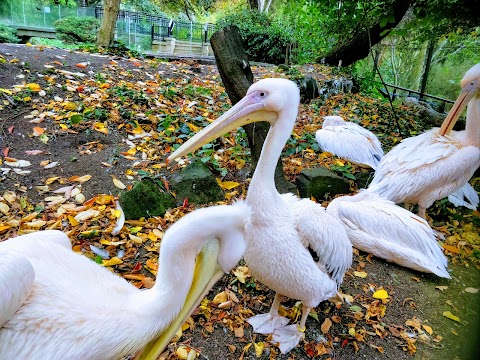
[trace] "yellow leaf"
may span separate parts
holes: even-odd
[[[114,257],[108,260],[102,260],[102,265],[105,266],[112,266],[117,265],[123,263],[123,262],[120,258],[116,257]]]
[[[41,89],[40,85],[39,85],[35,83],[28,83],[30,84],[26,84],[26,88],[30,89],[28,90],[39,92]]]
[[[374,298],[379,299],[387,299],[389,296],[387,291],[383,289],[379,289],[381,290],[377,290],[373,295]]]
[[[217,304],[217,305],[226,301],[227,301],[227,295],[225,291],[221,291],[223,292],[217,294],[212,301],[213,304]]]
[[[68,214],[68,219],[69,221],[71,226],[75,226],[79,225],[79,223],[73,216],[69,215]]]
[[[78,107],[77,106],[75,103],[71,102],[66,102],[64,103],[63,104],[63,108],[66,110],[74,110]]]
[[[57,176],[58,177],[54,177],[48,178],[45,182],[45,184],[48,185],[54,182],[59,179],[61,178]]]
[[[360,271],[362,272],[356,271],[353,272],[354,276],[362,278],[365,278],[368,274],[366,272]]]
[[[238,182],[231,181],[227,181],[223,182],[218,178],[216,178],[217,183],[224,189],[226,190],[230,190],[240,185]]]
[[[95,122],[93,126],[93,129],[106,135],[108,135],[109,130],[106,128],[104,123]]]
[[[191,123],[187,123],[187,125],[190,129],[191,131],[196,133],[199,132],[200,128],[197,126]]]
[[[460,318],[454,315],[449,311],[445,311],[444,313],[443,311],[443,316],[455,321],[460,322]]]
[[[335,165],[341,166],[345,166],[345,165],[344,161],[340,160],[341,159],[336,159],[334,162]]]
[[[433,331],[431,327],[427,325],[422,324],[422,326],[428,334],[432,335]]]
[[[105,194],[101,194],[96,197],[95,202],[100,205],[105,205],[111,203],[113,203],[114,199],[114,196]]]
[[[352,336],[353,336],[354,338],[356,333],[355,328],[349,328],[349,329],[348,333]]]
[[[6,89],[0,88],[0,92],[7,93],[5,94],[12,95],[12,92],[11,91]]]
[[[181,360],[186,360],[188,356],[188,352],[185,346],[180,346],[176,349],[175,353],[177,357]]]
[[[259,343],[254,343],[255,353],[257,358],[260,358],[263,352],[264,348],[265,347],[263,342],[257,342]]]
[[[45,225],[46,223],[46,221],[40,220],[36,220],[38,221],[27,222],[24,224],[30,227],[37,228],[39,228]]]
[[[112,176],[113,182],[116,187],[123,190],[126,189],[126,185],[124,185],[121,181],[116,178]]]
[[[248,267],[244,266],[238,266],[234,271],[233,273],[241,283],[245,284],[246,278],[250,275],[248,274],[249,272]]]
[[[85,175],[83,176],[74,176],[68,179],[71,181],[77,182],[81,182],[80,183],[86,182],[91,179],[92,176],[90,175]]]
[[[11,227],[8,225],[1,225],[0,223],[0,233],[4,232],[4,231],[9,229]]]

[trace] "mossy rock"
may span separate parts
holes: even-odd
[[[310,76],[306,76],[297,80],[296,81],[300,90],[301,102],[304,103],[308,103],[313,99],[317,98],[319,95],[319,88],[316,79]]]
[[[154,216],[163,216],[169,208],[175,207],[175,201],[172,195],[164,191],[153,179],[145,178],[134,185],[132,189],[122,194],[119,199],[121,205],[127,220],[134,219],[138,219],[143,217],[148,218]]]
[[[327,169],[322,167],[318,167],[320,168],[305,169],[301,171],[296,181],[300,197],[307,198],[313,197],[318,200],[323,200],[327,195],[331,197],[338,194],[346,194],[350,192],[350,185],[348,181]]]
[[[207,166],[202,162],[197,160],[188,165],[179,172],[173,175],[169,182],[172,188],[176,193],[176,201],[177,205],[181,205],[186,197],[189,203],[202,204],[224,200],[224,193],[216,181],[215,177]]]

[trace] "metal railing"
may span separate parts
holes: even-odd
[[[413,94],[417,96],[413,96],[419,99],[420,100],[426,100],[426,98],[430,98],[435,100],[439,102],[438,111],[439,112],[444,113],[446,104],[454,104],[454,100],[447,99],[437,96],[424,93],[422,93],[419,91],[414,90],[402,87],[397,85],[389,84],[386,83],[385,85],[394,89],[394,93],[390,94],[393,98],[400,96],[402,96],[396,93],[396,90],[406,91],[407,93],[408,94],[403,96],[407,96],[412,97],[412,93]]]
[[[204,24],[182,21],[175,21],[167,19],[160,24],[156,24],[152,25],[152,40],[156,41],[165,40],[166,37],[171,37],[177,40],[181,40],[195,42],[208,43],[215,30],[215,24]]]

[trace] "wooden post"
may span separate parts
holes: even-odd
[[[234,26],[227,26],[213,34],[210,40],[220,75],[227,93],[233,105],[235,104],[245,96],[248,89],[253,82],[253,74],[250,67],[247,56],[244,50],[238,27]],[[247,136],[252,159],[252,168],[254,170],[258,162],[262,149],[263,144],[267,135],[270,125],[266,122],[248,124],[244,128]],[[278,192],[291,192],[293,185],[287,182],[284,176],[281,160],[279,160],[275,172],[275,180]]]
[[[421,83],[420,94],[419,99],[423,101],[426,88],[428,77],[429,72],[430,70],[431,62],[435,44],[435,42],[431,39],[429,42],[427,51],[427,55],[424,67],[424,70]]]

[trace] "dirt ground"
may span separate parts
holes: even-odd
[[[337,309],[332,303],[323,303],[316,309],[318,320],[310,316],[307,322],[306,341],[287,355],[279,355],[278,349],[268,343],[267,337],[253,333],[250,326],[243,321],[250,315],[267,312],[273,299],[273,293],[250,278],[244,285],[233,273],[224,277],[209,295],[208,300],[226,289],[235,293],[237,300],[232,307],[221,311],[214,305],[209,315],[199,308],[192,317],[193,322],[180,338],[173,342],[163,358],[183,357],[177,350],[182,346],[199,351],[199,359],[355,359],[359,358],[372,359],[478,359],[480,354],[480,293],[465,292],[467,288],[480,289],[480,272],[474,266],[466,267],[463,261],[451,266],[453,280],[447,280],[405,269],[370,257],[365,254],[356,254],[353,269],[346,274],[341,290],[353,298],[351,304],[344,304]],[[195,81],[204,77],[222,87],[214,66],[198,66],[193,62],[178,63],[150,62],[134,59],[115,58],[34,46],[0,44],[0,54],[5,61],[0,62],[0,147],[4,163],[10,158],[30,160],[31,166],[17,169],[29,170],[28,174],[16,173],[2,163],[0,167],[0,196],[6,191],[13,191],[28,198],[34,207],[45,203],[45,198],[53,188],[48,181],[56,176],[60,179],[57,187],[69,184],[68,180],[75,176],[92,175],[91,180],[81,184],[81,191],[87,200],[98,193],[118,195],[121,191],[112,180],[113,176],[128,186],[140,177],[128,175],[133,163],[124,153],[131,149],[135,134],[119,123],[107,123],[108,134],[92,130],[92,124],[62,129],[53,117],[48,116],[39,123],[30,123],[40,115],[32,112],[50,101],[53,109],[55,105],[55,96],[79,103],[85,98],[78,85],[86,77],[94,77],[104,73],[104,78],[115,77],[134,83],[147,83],[152,79],[187,79]],[[24,85],[36,83],[43,89],[48,89],[41,100],[37,94],[12,93],[15,85]],[[139,159],[150,166],[163,161],[165,150],[151,150],[147,159]],[[381,288],[388,292],[389,298],[384,301],[372,298],[373,291]],[[49,138],[45,143],[35,132],[35,127],[42,127]],[[324,333],[320,328],[326,318],[334,319],[330,329]],[[459,323],[442,315],[447,310],[461,318]],[[287,310],[295,307],[295,301],[289,300],[283,303]],[[64,83],[75,84],[77,91],[70,91]],[[25,151],[40,150],[39,155],[26,155]],[[256,346],[262,348],[259,356],[254,355]],[[223,106],[217,97],[213,106]],[[44,166],[55,162],[59,163],[49,169]],[[231,329],[242,327],[243,333]],[[379,309],[384,309],[384,316],[378,314]],[[365,273],[365,277],[357,276],[357,272]],[[47,105],[40,112],[49,110]],[[110,106],[105,99],[104,106]],[[83,67],[77,64],[88,63]]]

